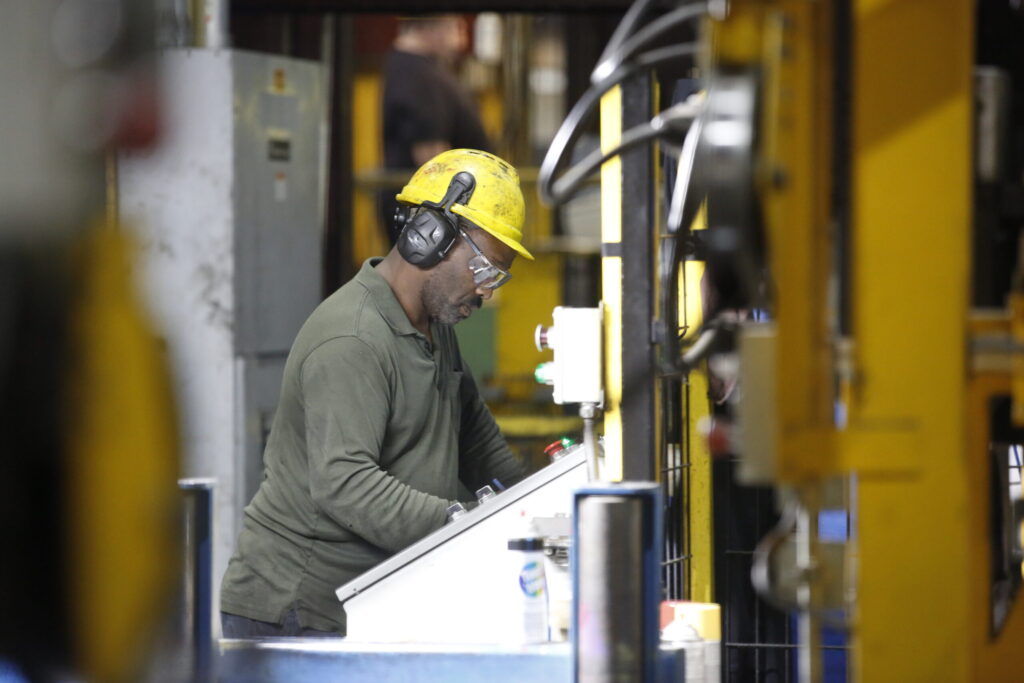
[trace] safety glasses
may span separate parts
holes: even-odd
[[[459,231],[462,237],[469,245],[475,254],[469,261],[468,266],[473,275],[475,286],[493,290],[505,284],[511,277],[510,273],[494,265],[471,239],[461,227]]]

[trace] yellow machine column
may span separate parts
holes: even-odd
[[[811,527],[828,480],[847,474],[855,476],[852,551],[852,679],[862,681],[1007,681],[1024,679],[1024,618],[1019,595],[998,629],[992,627],[992,516],[991,397],[1012,395],[1024,368],[1015,355],[1024,334],[1024,306],[993,316],[969,316],[971,277],[974,40],[976,3],[966,0],[837,0],[822,2],[736,0],[711,30],[712,90],[716,70],[744,68],[759,78],[758,192],[763,214],[775,327],[772,444],[751,444],[751,449],[772,451],[777,481],[793,490]],[[802,631],[806,651],[816,645],[811,628],[823,568],[812,538],[805,574]],[[966,355],[980,335],[1004,349],[1001,362]],[[845,424],[831,421],[832,397],[841,398],[847,412]],[[819,680],[821,668],[800,660],[804,680]]]
[[[657,479],[655,448],[655,385],[649,371],[653,366],[654,351],[650,341],[650,324],[654,309],[652,272],[655,250],[654,157],[651,149],[641,148],[622,153],[606,162],[601,171],[602,269],[602,296],[605,314],[606,363],[605,450],[607,480],[653,480]],[[602,150],[613,149],[620,144],[623,130],[648,121],[653,113],[653,85],[650,75],[636,75],[610,91],[600,100]]]
[[[852,82],[852,297],[855,373],[849,416],[852,443],[847,464],[858,476],[858,579],[854,627],[854,670],[858,681],[977,681],[972,675],[969,557],[985,548],[969,531],[969,468],[977,465],[965,457],[965,333],[969,292],[971,201],[971,69],[973,61],[973,3],[969,0],[859,0],[853,5]]]

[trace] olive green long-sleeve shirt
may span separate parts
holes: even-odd
[[[296,608],[301,626],[344,632],[344,612],[334,593],[339,586],[444,524],[446,507],[459,498],[460,481],[471,491],[496,478],[507,485],[524,477],[524,467],[509,450],[461,358],[452,327],[432,322],[433,345],[412,326],[386,281],[373,268],[379,260],[366,261],[357,276],[324,301],[301,328],[286,362],[280,399],[264,457],[265,479],[245,512],[242,531],[222,583],[221,610],[258,620],[279,623],[288,609]]]

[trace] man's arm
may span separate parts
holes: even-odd
[[[468,367],[464,367],[460,391],[462,410],[459,445],[460,479],[472,492],[496,478],[506,487],[518,482],[526,476],[526,467],[510,450],[492,415],[480,396],[476,383]]]
[[[377,355],[369,345],[354,336],[330,340],[313,351],[303,363],[301,377],[306,419],[306,433],[311,495],[318,507],[339,524],[371,543],[385,550],[398,551],[444,525],[449,501],[415,490],[381,469],[379,463],[390,407],[388,378]]]

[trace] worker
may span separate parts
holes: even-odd
[[[355,277],[320,304],[299,331],[286,363],[280,399],[264,455],[265,477],[245,513],[236,551],[225,574],[220,595],[224,637],[344,635],[346,618],[334,590],[445,523],[447,508],[465,494],[495,481],[507,486],[525,477],[525,466],[510,452],[462,359],[452,325],[468,316],[510,278],[510,268],[517,255],[533,259],[522,243],[524,202],[515,168],[483,151],[460,149],[442,153],[418,169],[396,199],[407,209],[399,242],[384,258],[369,258]]]
[[[398,34],[386,59],[383,76],[383,139],[385,167],[391,170],[410,172],[441,152],[453,148],[468,148],[493,151],[471,95],[455,76],[455,65],[468,44],[466,21],[458,14],[407,18],[399,20]],[[395,207],[393,190],[379,194],[380,216],[385,228],[392,227]],[[397,232],[387,234],[392,245],[397,238]]]

